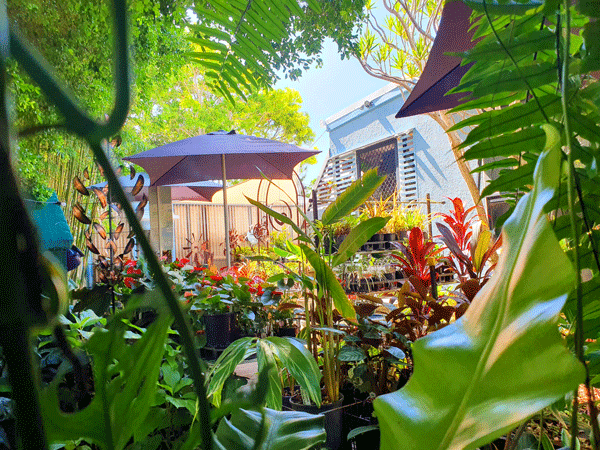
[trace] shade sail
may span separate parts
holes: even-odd
[[[226,175],[228,179],[238,179],[261,178],[261,171],[266,177],[274,179],[287,179],[292,178],[294,167],[305,159],[320,152],[272,140],[239,134],[222,132],[197,136],[170,143],[123,159],[141,166],[150,175],[151,185],[155,186],[222,179],[222,155],[225,155]]]
[[[459,105],[467,93],[460,93],[444,96],[448,91],[458,85],[462,77],[468,70],[472,64],[460,66],[462,58],[444,54],[448,52],[461,52],[473,48],[474,44],[471,40],[474,31],[469,31],[470,23],[469,18],[473,10],[460,1],[448,1],[443,9],[437,34],[431,49],[424,71],[404,104],[395,117],[400,118],[441,110],[449,109]]]

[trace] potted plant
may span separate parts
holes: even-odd
[[[402,206],[394,196],[393,206],[389,213],[390,218],[384,230],[387,233],[396,235],[395,240],[402,240],[407,239],[408,231],[416,227],[423,229],[425,227],[429,220],[426,214],[423,214],[420,209],[413,205]]]
[[[388,219],[381,217],[373,217],[363,221],[353,228],[335,253],[323,256],[321,245],[324,235],[333,235],[332,227],[353,212],[368,199],[385,178],[377,175],[376,169],[365,172],[363,178],[352,183],[324,212],[319,226],[309,221],[313,236],[309,235],[288,218],[253,200],[248,198],[249,202],[274,217],[292,226],[298,237],[299,244],[288,242],[289,255],[300,259],[306,265],[297,273],[289,272],[304,290],[306,320],[307,326],[303,333],[307,340],[308,348],[321,363],[321,372],[323,376],[324,403],[318,410],[316,405],[303,405],[308,402],[304,399],[299,403],[292,401],[292,408],[326,413],[325,428],[329,428],[327,446],[336,450],[341,444],[341,405],[343,398],[340,394],[340,387],[342,379],[341,364],[338,357],[342,344],[343,331],[339,330],[339,322],[356,323],[356,313],[343,288],[332,269],[348,260],[375,233],[383,228]]]

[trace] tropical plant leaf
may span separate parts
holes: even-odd
[[[338,196],[336,200],[327,207],[322,216],[321,220],[324,226],[331,225],[352,212],[364,203],[383,182],[386,177],[377,175],[377,168],[368,170],[360,179],[353,182],[343,193]]]
[[[547,149],[537,164],[535,189],[521,200],[503,230],[504,249],[494,275],[480,291],[467,311],[459,320],[413,343],[414,374],[406,386],[396,393],[381,396],[374,402],[381,429],[382,449],[397,449],[399,444],[408,449],[474,449],[506,433],[516,425],[573,390],[583,379],[584,369],[567,350],[557,330],[559,314],[568,294],[574,287],[575,274],[571,263],[562,250],[543,211],[545,205],[552,197],[558,184],[560,173],[560,137],[554,128],[547,126]]]
[[[503,1],[497,0],[461,0],[475,11],[480,12],[486,12],[492,15],[524,15],[533,9],[543,7],[543,2],[539,0],[516,1],[514,0]]]
[[[545,136],[542,130],[538,127],[529,127],[516,132],[502,135],[488,139],[485,139],[470,147],[465,153],[465,158],[469,160],[507,156],[520,155],[522,152],[537,148],[542,148],[545,140]]]
[[[265,399],[267,407],[280,411],[282,408],[282,389],[281,379],[277,370],[275,355],[271,346],[266,342],[261,339],[258,343],[257,360],[259,373],[265,371],[268,381],[266,388],[267,390]]]
[[[333,301],[334,306],[344,318],[352,322],[356,322],[356,313],[343,288],[329,265],[313,250],[304,244],[300,244],[300,248],[315,271],[317,281],[320,285],[320,289],[326,289],[331,297]]]
[[[525,188],[533,183],[534,164],[528,163],[530,164],[525,164],[515,169],[507,170],[503,170],[497,178],[489,183],[482,192],[482,196],[486,196],[496,192],[509,192],[521,188],[525,191]]]
[[[352,256],[376,233],[383,228],[390,218],[388,217],[374,217],[362,222],[357,226],[351,230],[347,237],[343,241],[333,259],[332,264],[335,267],[347,261]]]
[[[287,370],[297,382],[308,396],[310,400],[318,406],[321,404],[321,398],[320,381],[322,376],[318,366],[312,355],[300,340],[294,338],[274,337],[269,337],[262,340],[271,346],[273,352],[281,362],[281,366]]]
[[[346,345],[340,349],[338,356],[339,361],[350,362],[356,362],[364,360],[367,356],[364,350],[360,348],[352,346]]]
[[[298,0],[280,0],[276,2],[266,3],[248,0],[231,2],[211,0],[196,4],[193,8],[199,19],[199,24],[190,27],[195,36],[190,37],[190,41],[200,47],[201,52],[195,52],[191,59],[206,69],[205,78],[209,86],[216,92],[234,102],[232,91],[242,98],[257,89],[270,85],[276,78],[274,66],[279,59],[278,50],[275,44],[288,38],[288,26],[290,14],[302,17],[305,13],[305,9],[320,10],[320,5],[314,1],[299,4]]]
[[[215,434],[215,448],[225,450],[233,449],[240,450],[302,450],[312,448],[318,444],[325,442],[326,434],[323,425],[324,416],[292,411],[276,411],[265,408],[262,412],[239,409],[233,413],[231,419],[224,418],[220,423]]]
[[[226,380],[234,372],[236,367],[248,356],[247,352],[255,339],[254,338],[246,337],[237,340],[228,346],[225,350],[219,357],[207,375],[207,380],[210,380],[207,390],[207,396],[212,398],[212,403],[218,408],[221,403],[221,390]]]
[[[58,376],[50,385],[41,391],[40,400],[49,441],[60,441],[84,439],[96,443],[104,448],[123,449],[136,431],[143,423],[149,411],[154,398],[164,347],[172,319],[156,290],[140,296],[131,297],[127,304],[127,309],[117,314],[106,332],[94,333],[85,346],[92,357],[95,395],[90,404],[80,411],[68,414],[61,411],[59,404],[59,385],[63,380]],[[124,337],[128,327],[123,319],[132,311],[141,307],[151,307],[157,309],[158,317],[134,344],[129,344]]]

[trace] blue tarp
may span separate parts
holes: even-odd
[[[50,250],[66,270],[66,260],[67,250],[70,249],[73,243],[73,237],[56,193],[53,193],[51,197],[45,203],[41,202],[27,201],[25,202],[31,217],[38,231],[38,237],[41,251]]]

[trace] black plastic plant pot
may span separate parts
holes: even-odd
[[[383,234],[383,240],[387,242],[396,241],[397,239],[397,235],[394,233],[387,233]]]
[[[403,241],[408,238],[408,231],[398,231],[396,234],[396,240],[399,241]]]
[[[375,234],[370,238],[368,242],[379,242],[383,240],[383,234],[382,234],[376,233],[378,234]]]
[[[296,333],[297,331],[296,327],[280,327],[275,330],[275,336],[282,337],[296,337]]]
[[[343,235],[339,235],[335,236],[334,241],[337,247],[339,247],[347,236],[349,235],[345,234],[341,234]]]
[[[295,398],[290,399],[290,405],[292,410],[310,413],[311,414],[324,414],[324,427],[327,434],[326,443],[326,447],[332,450],[336,450],[340,449],[344,440],[343,428],[342,424],[343,410],[342,406],[344,397],[340,393],[340,399],[336,402],[324,404],[320,407],[313,405],[306,405],[302,403],[297,403]]]
[[[204,319],[206,338],[206,346],[212,348],[226,348],[235,339],[235,326],[234,313],[228,312],[229,313],[213,314],[204,315]]]
[[[331,249],[330,247],[330,243],[329,238],[326,237],[323,241],[323,244],[324,254],[329,255],[331,250],[331,253],[335,253],[338,249],[338,247],[335,240],[331,243]]]

